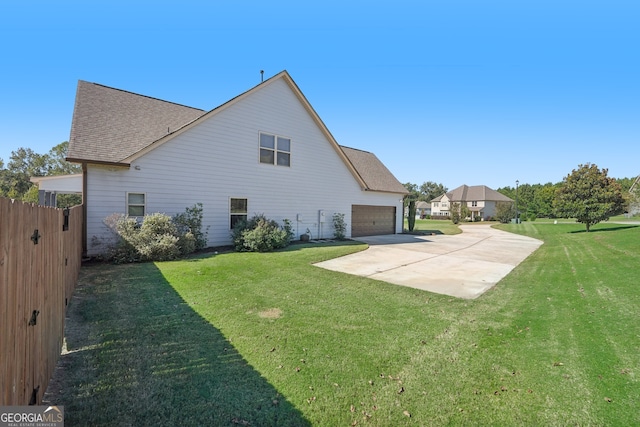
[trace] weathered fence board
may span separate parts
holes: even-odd
[[[0,405],[16,405],[39,404],[60,354],[63,342],[65,309],[76,284],[81,263],[82,249],[82,205],[67,210],[38,206],[0,198]]]

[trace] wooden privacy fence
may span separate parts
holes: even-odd
[[[64,331],[65,308],[75,288],[81,264],[82,250],[82,206],[65,209],[37,206],[0,197],[0,405],[16,405],[39,404],[61,353]]]

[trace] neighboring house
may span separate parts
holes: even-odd
[[[514,203],[512,199],[484,185],[472,186],[463,185],[436,198],[431,201],[431,216],[451,216],[451,203],[466,204],[471,213],[471,220],[476,220],[478,217],[481,220],[486,220],[495,216],[497,202],[509,202]]]
[[[416,203],[416,216],[423,219],[428,215],[431,215],[431,204],[428,202],[423,201],[419,201],[417,202]]]
[[[237,220],[261,214],[278,221],[290,220],[297,236],[309,231],[312,239],[333,237],[333,213],[344,214],[348,237],[403,232],[402,200],[407,191],[373,153],[339,145],[287,72],[283,71],[209,112],[85,81],[78,82],[67,160],[82,164],[85,214],[85,242],[87,255],[100,254],[111,244],[114,236],[102,221],[115,212],[137,217],[156,212],[174,215],[197,203],[202,203],[204,231],[208,231],[208,246],[230,245],[230,232]]]

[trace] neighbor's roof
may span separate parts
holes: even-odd
[[[407,194],[408,192],[405,188],[373,153],[348,147],[341,146],[341,148],[360,176],[367,186],[367,190]]]
[[[448,199],[453,202],[468,201],[503,201],[512,202],[512,199],[484,185],[472,186],[463,185],[451,191],[446,193]]]
[[[206,111],[177,104],[94,83],[79,81],[76,97],[67,160],[80,163],[117,164],[128,166],[131,161],[169,140],[175,135],[193,126],[199,121],[212,116],[264,86],[280,78],[284,79],[329,140],[364,190],[391,192],[406,194],[406,190],[380,161],[371,153],[339,146],[327,128],[286,71],[282,71],[278,74],[210,111]]]
[[[155,141],[203,115],[205,111],[85,81],[79,81],[78,84],[67,157],[68,161],[103,163],[118,163]]]

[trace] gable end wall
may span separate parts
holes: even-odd
[[[284,81],[276,81],[196,125],[134,161],[130,168],[88,166],[87,225],[88,254],[93,255],[103,251],[112,237],[102,220],[111,214],[126,212],[126,192],[141,192],[147,195],[147,213],[161,212],[173,215],[197,203],[202,203],[204,210],[204,227],[208,229],[209,246],[229,245],[229,198],[248,198],[249,216],[261,213],[279,222],[290,219],[297,237],[309,228],[313,238],[334,236],[331,219],[334,213],[344,213],[350,237],[351,209],[352,204],[396,206],[396,212],[402,212],[402,194],[363,191],[334,148]],[[291,167],[260,164],[258,134],[262,131],[291,138]],[[402,232],[402,215],[396,215],[396,231]],[[320,224],[318,212],[325,210],[325,223]]]

